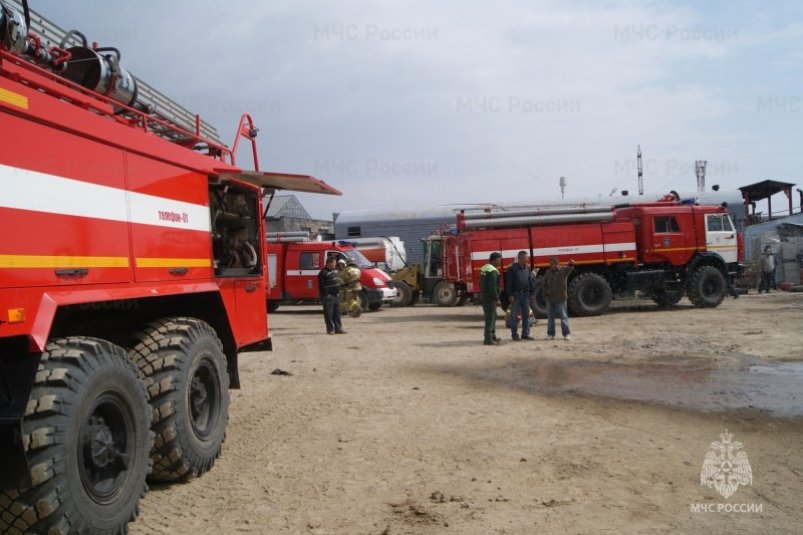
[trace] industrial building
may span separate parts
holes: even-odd
[[[313,236],[320,236],[324,239],[329,239],[333,237],[332,221],[314,219],[297,199],[295,195],[278,195],[272,198],[266,197],[264,205],[268,207],[265,219],[267,232],[278,232],[307,231]]]

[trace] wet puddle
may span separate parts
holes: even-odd
[[[481,378],[510,385],[540,394],[551,395],[573,393],[669,406],[707,412],[727,412],[741,410],[760,410],[777,417],[794,418],[803,416],[803,362],[793,362],[766,364],[746,364],[718,367],[702,362],[652,363],[635,364],[581,360],[541,360],[480,372]]]

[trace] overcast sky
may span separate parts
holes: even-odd
[[[64,27],[81,29],[89,39],[122,49],[124,66],[214,124],[230,144],[241,112],[250,110],[260,128],[260,158],[263,169],[315,175],[344,192],[341,198],[303,194],[298,197],[314,216],[327,218],[343,210],[435,207],[452,203],[527,202],[560,197],[559,176],[566,176],[566,197],[608,195],[614,187],[637,191],[636,146],[642,145],[646,193],[695,189],[694,160],[708,160],[707,183],[733,188],[767,178],[798,183],[803,156],[799,146],[803,111],[803,16],[798,2],[722,1],[688,2],[442,1],[226,1],[109,2],[29,0],[30,5]],[[243,151],[239,164],[251,167]]]

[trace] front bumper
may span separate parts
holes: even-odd
[[[389,303],[397,294],[397,290],[394,288],[386,288],[366,289],[367,300],[369,305],[376,303]]]

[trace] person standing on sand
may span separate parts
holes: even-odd
[[[495,336],[495,328],[497,317],[497,309],[500,305],[499,284],[499,266],[501,262],[501,253],[495,252],[490,254],[489,263],[483,266],[480,270],[480,295],[484,316],[484,345],[498,345],[501,339]]]
[[[769,294],[773,275],[776,265],[774,256],[769,245],[766,245],[760,259],[761,278],[758,290],[759,295],[763,290]]]
[[[341,283],[335,268],[337,259],[333,256],[329,256],[326,260],[325,267],[319,272],[318,276],[319,298],[322,303],[327,334],[345,334],[341,322],[340,301],[339,296]]]
[[[531,271],[528,264],[528,256],[527,251],[518,251],[517,262],[511,265],[506,272],[505,279],[505,288],[511,310],[510,323],[513,341],[524,340],[532,340],[530,333],[530,300],[532,289]],[[521,338],[518,333],[518,321],[521,317],[522,327]]]
[[[574,268],[575,262],[573,259],[569,260],[568,266],[561,267],[557,257],[550,257],[550,267],[544,276],[543,287],[543,294],[546,301],[547,315],[547,340],[553,340],[555,336],[555,316],[559,314],[561,322],[561,329],[563,337],[566,341],[571,340],[566,303],[567,299],[567,280]]]

